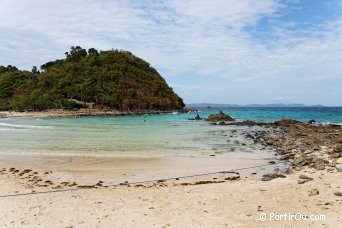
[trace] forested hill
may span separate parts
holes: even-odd
[[[183,100],[173,91],[155,69],[151,67],[149,63],[135,56],[130,52],[118,50],[100,51],[93,49],[86,50],[78,46],[71,48],[70,52],[66,52],[66,58],[61,60],[52,61],[42,65],[40,71],[34,66],[31,72],[27,71],[22,71],[13,66],[0,66],[0,110],[33,110],[58,109],[67,106],[72,107],[77,105],[72,99],[78,100],[84,102],[94,103],[96,108],[108,108],[122,110],[161,110],[182,109],[184,106]]]

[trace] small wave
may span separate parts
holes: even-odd
[[[323,122],[322,125],[326,125],[333,124],[342,126],[342,123],[326,122]]]
[[[26,131],[30,129],[26,129],[12,128],[0,128],[0,132],[3,131]]]
[[[53,127],[49,126],[42,126],[26,125],[20,125],[12,124],[4,123],[0,123],[0,128],[1,126],[6,127],[8,127],[14,129],[12,128],[19,129],[17,128],[22,129],[24,128],[29,129],[50,129]],[[5,129],[7,128],[3,128],[1,129]]]

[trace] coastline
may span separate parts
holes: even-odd
[[[272,149],[271,155],[272,159],[260,161],[263,167],[255,168],[256,163],[239,163],[234,161],[232,156],[227,164],[223,158],[228,154],[221,154],[215,157],[193,158],[89,158],[36,156],[9,156],[0,155],[0,207],[2,226],[9,227],[25,225],[32,226],[46,225],[46,220],[51,220],[50,227],[76,227],[113,226],[120,227],[135,226],[184,227],[190,224],[197,227],[266,226],[283,226],[338,227],[341,223],[340,209],[342,205],[342,174],[341,127],[332,125],[314,125],[286,119],[272,123],[257,123],[252,121],[232,123],[238,126],[262,126],[275,129],[271,131],[257,131],[253,134],[246,134],[245,137],[266,148]],[[304,216],[317,215],[325,215],[325,221],[311,221],[267,220],[263,223],[259,219],[260,213],[291,214],[299,213]],[[232,160],[236,163],[236,167],[228,167]],[[281,168],[278,163],[292,164]],[[230,172],[213,172],[225,170]]]
[[[196,111],[192,109],[170,110],[148,110],[126,111],[113,110],[97,109],[91,109],[81,108],[83,109],[75,110],[53,109],[46,111],[29,111],[25,112],[11,111],[0,111],[0,118],[13,117],[36,118],[43,118],[66,117],[70,117],[105,116],[116,116],[135,115],[156,114],[179,113],[184,113]]]

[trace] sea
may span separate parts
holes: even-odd
[[[125,157],[184,156],[205,156],[214,153],[228,153],[241,150],[244,138],[242,134],[236,134],[236,131],[257,130],[253,128],[232,126],[214,126],[205,121],[193,121],[188,119],[195,117],[196,113],[192,112],[186,113],[179,113],[175,112],[168,114],[138,115],[121,116],[66,118],[0,118],[0,154],[40,155],[71,156]],[[206,117],[210,114],[222,111],[238,120],[251,120],[269,122],[285,118],[295,119],[304,122],[313,119],[318,123],[326,124],[330,123],[342,125],[342,107],[296,107],[290,108],[286,107],[276,108],[228,107],[230,108],[197,108],[200,117]],[[249,147],[245,152],[251,153],[254,147]]]

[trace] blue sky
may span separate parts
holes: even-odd
[[[342,105],[342,1],[338,0],[205,0],[172,1],[162,0],[141,1],[135,0],[100,0],[96,1],[84,0],[2,0],[0,7],[0,65],[15,65],[22,69],[31,69],[33,65],[39,66],[47,61],[64,57],[64,53],[73,45],[79,45],[85,48],[94,47],[101,50],[116,48],[128,50],[151,63],[174,89],[188,103],[204,102],[245,104],[254,103],[302,103],[307,104]]]

